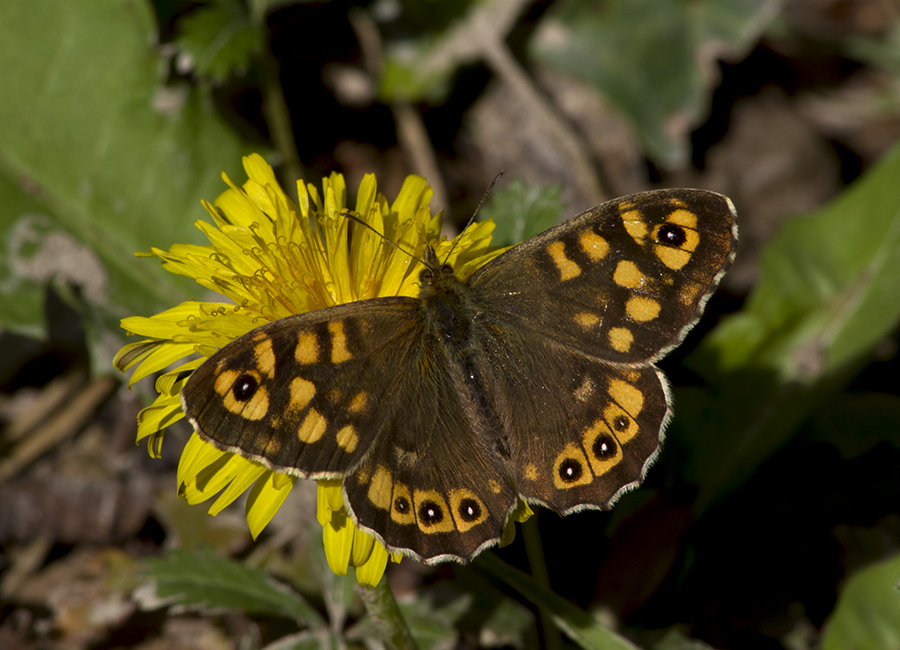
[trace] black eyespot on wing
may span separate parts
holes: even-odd
[[[402,496],[398,496],[394,501],[394,508],[398,513],[402,514],[406,514],[411,510],[411,505],[409,501],[406,497]]]
[[[257,379],[250,374],[245,373],[239,376],[237,380],[232,387],[232,393],[235,399],[240,402],[245,402],[251,399],[255,394],[259,388],[259,383]]]
[[[429,500],[425,500],[420,504],[418,511],[418,517],[420,522],[427,526],[432,526],[441,522],[444,518],[444,514],[441,507],[436,503]]]
[[[584,472],[584,469],[581,463],[575,459],[569,458],[561,463],[558,469],[559,478],[564,482],[568,483],[572,483],[580,480]]]
[[[604,460],[612,457],[616,455],[617,444],[614,438],[607,434],[602,434],[597,436],[592,445],[592,452],[595,458],[599,460]]]
[[[624,415],[620,415],[615,418],[613,422],[613,426],[616,431],[624,431],[628,429],[630,422],[628,418]]]
[[[458,513],[461,519],[466,522],[472,522],[477,520],[481,517],[482,511],[480,504],[474,499],[470,498],[465,498],[459,504],[458,509]]]
[[[663,225],[658,229],[657,238],[660,243],[667,246],[676,247],[681,247],[686,242],[687,236],[683,227],[675,224],[668,223]]]

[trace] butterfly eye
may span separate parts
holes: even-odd
[[[466,522],[472,522],[478,520],[481,516],[482,512],[481,507],[475,499],[467,498],[461,501],[458,507],[458,512],[461,519]]]
[[[584,470],[581,463],[577,460],[572,458],[568,458],[561,463],[558,469],[558,473],[561,480],[567,483],[572,483],[580,480],[583,474]]]
[[[660,227],[657,234],[658,241],[662,244],[674,247],[681,247],[688,239],[683,227],[669,223],[668,222]]]
[[[259,387],[258,380],[250,374],[244,373],[237,379],[232,388],[232,394],[237,401],[244,402],[250,400],[257,391]]]
[[[432,526],[441,522],[444,518],[443,511],[439,505],[432,501],[426,500],[420,506],[418,512],[419,519],[421,523],[427,526]]]
[[[611,436],[605,434],[597,436],[592,446],[592,451],[595,457],[596,458],[602,460],[615,456],[616,452],[616,442]]]

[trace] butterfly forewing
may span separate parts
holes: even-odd
[[[360,461],[396,408],[393,397],[399,377],[389,369],[412,353],[421,334],[418,301],[404,298],[387,298],[361,303],[353,303],[284,318],[258,328],[221,349],[191,375],[181,395],[186,415],[199,434],[220,448],[243,455],[269,467],[308,478],[345,477]]]
[[[495,313],[503,311],[519,321],[517,326],[612,362],[637,363],[656,359],[677,344],[700,315],[702,308],[732,259],[737,235],[733,208],[726,196],[699,190],[662,190],[630,196],[598,206],[522,243],[480,270],[469,281]]]

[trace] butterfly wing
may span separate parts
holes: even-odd
[[[513,329],[501,329],[495,321],[484,336],[485,382],[496,417],[509,434],[510,465],[518,492],[527,501],[541,504],[563,514],[586,507],[608,507],[625,491],[636,486],[659,451],[663,430],[669,417],[667,384],[661,372],[653,365],[624,366],[611,364],[555,343],[552,339],[521,336]]]
[[[488,393],[503,430],[510,432],[511,467],[521,496],[564,513],[586,507],[607,507],[626,489],[638,483],[657,454],[670,411],[665,377],[652,363],[684,338],[733,257],[737,233],[733,209],[729,200],[715,193],[695,190],[667,190],[631,196],[599,206],[519,245],[470,277],[469,284],[484,305],[478,337]]]
[[[467,559],[483,546],[499,540],[507,514],[516,501],[505,464],[490,450],[488,424],[472,401],[478,397],[463,389],[460,365],[452,361],[449,350],[423,335],[424,319],[419,301],[405,298],[380,298],[306,313],[265,324],[222,348],[192,374],[181,393],[185,412],[198,433],[216,446],[285,472],[307,478],[343,478],[346,498],[357,524],[381,538],[388,547],[428,560]]]
[[[382,539],[386,545],[431,563],[452,559],[465,562],[484,548],[499,543],[508,514],[517,503],[507,463],[498,447],[496,425],[479,406],[480,397],[465,380],[462,367],[453,357],[453,350],[447,346],[426,344],[415,348],[398,368],[402,375],[393,396],[399,407],[384,424],[379,440],[360,466],[345,482],[346,497],[359,524]]]
[[[255,460],[271,468],[306,478],[341,478],[359,464],[391,413],[391,400],[385,398],[395,389],[396,378],[391,372],[394,350],[404,351],[420,324],[418,302],[407,298],[387,298],[332,307],[277,320],[257,328],[220,349],[192,374],[181,393],[185,413],[197,432],[218,447]]]
[[[492,313],[505,313],[509,321],[534,333],[611,362],[630,364],[653,361],[678,344],[701,314],[704,305],[733,259],[738,232],[733,207],[726,197],[709,191],[680,189],[645,192],[602,204],[518,245],[475,273],[468,282],[491,306]]]

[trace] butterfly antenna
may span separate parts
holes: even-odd
[[[493,189],[499,181],[501,177],[505,174],[505,170],[501,170],[494,178],[484,192],[472,215],[467,222],[461,232],[462,235],[472,224],[475,220],[483,204]],[[445,258],[445,262],[450,256],[460,240],[458,237]]]
[[[413,253],[407,250],[389,238],[366,222],[350,212],[345,210],[340,213],[344,217],[365,227],[380,237],[385,242],[401,251],[420,263],[425,267],[425,262]]]

